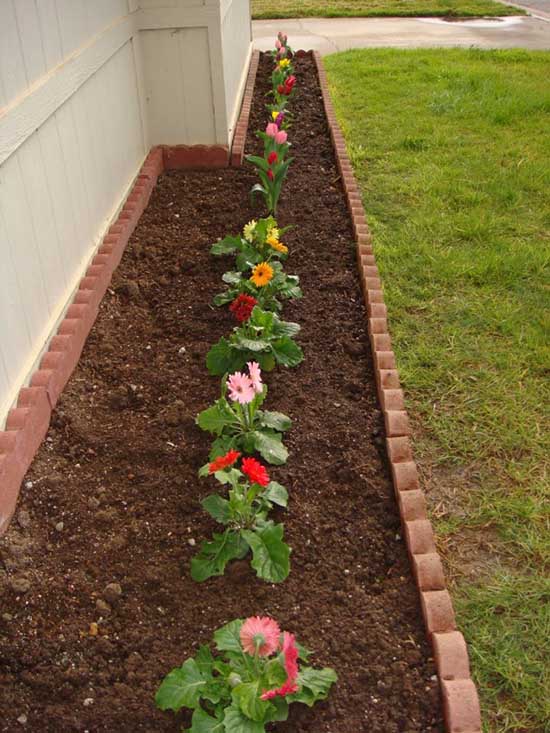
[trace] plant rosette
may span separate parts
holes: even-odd
[[[203,541],[199,553],[191,560],[191,577],[199,583],[213,576],[222,575],[228,562],[235,559],[243,559],[251,550],[252,554],[251,564],[260,579],[273,583],[283,582],[288,577],[290,548],[283,542],[284,526],[268,520],[268,514],[274,505],[287,507],[288,495],[285,487],[271,480],[265,467],[254,458],[243,458],[240,471],[235,465],[241,455],[238,451],[232,450],[203,467],[199,472],[200,476],[213,474],[219,483],[230,486],[227,499],[217,494],[208,495],[201,503],[204,509],[218,522],[227,528],[222,534],[214,533],[212,541]]]
[[[299,324],[281,320],[275,312],[263,310],[257,305],[253,307],[249,318],[234,328],[230,337],[222,337],[209,351],[206,358],[207,367],[210,374],[220,376],[243,368],[246,363],[252,360],[258,361],[263,370],[270,371],[277,364],[287,367],[297,366],[304,358],[302,348],[292,339],[300,330]]]
[[[254,266],[250,276],[241,272],[226,272],[221,279],[229,285],[226,291],[215,296],[212,302],[217,306],[221,306],[231,302],[231,309],[238,321],[242,323],[250,317],[251,309],[246,317],[246,311],[241,307],[242,301],[238,296],[245,294],[252,297],[254,303],[264,310],[280,312],[282,308],[281,300],[298,299],[302,297],[298,276],[287,275],[278,261],[265,261]],[[254,274],[259,272],[258,277]]]
[[[283,183],[288,173],[288,168],[293,159],[286,157],[290,148],[286,131],[279,128],[275,122],[268,122],[265,132],[257,131],[257,136],[264,142],[264,156],[247,155],[245,159],[254,166],[261,182],[253,186],[251,190],[251,197],[254,198],[255,194],[260,193],[264,199],[267,210],[271,214],[275,214]]]
[[[199,413],[196,420],[198,426],[216,437],[209,455],[210,462],[232,450],[236,450],[249,455],[257,451],[268,463],[278,465],[285,463],[289,454],[282,441],[282,434],[291,427],[291,421],[289,417],[279,412],[259,409],[267,397],[267,386],[261,381],[261,371],[257,362],[248,362],[249,374],[237,372],[222,380],[222,395],[212,406]]]
[[[287,720],[291,703],[301,703],[311,707],[318,701],[326,699],[332,686],[337,680],[337,673],[331,668],[317,669],[307,665],[311,653],[298,644],[294,635],[286,631],[281,633],[278,623],[269,617],[252,617],[245,620],[237,618],[214,632],[214,642],[217,652],[215,657],[208,645],[202,645],[194,658],[187,659],[182,666],[171,671],[162,682],[154,699],[159,709],[177,712],[184,708],[193,710],[191,727],[185,733],[266,733],[266,724]]]
[[[210,250],[211,254],[216,256],[234,254],[236,255],[236,269],[243,272],[255,265],[265,261],[270,262],[274,259],[284,261],[288,255],[288,247],[279,240],[291,227],[279,228],[275,219],[271,216],[257,220],[252,220],[246,224],[241,235],[229,235],[212,245]]]

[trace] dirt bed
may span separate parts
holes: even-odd
[[[354,260],[352,232],[326,126],[314,63],[309,57],[296,61],[299,90],[292,104],[296,121],[290,132],[295,158],[279,209],[280,225],[297,224],[284,240],[291,250],[286,271],[300,275],[305,298],[285,307],[285,319],[300,322],[305,361],[296,369],[271,372],[267,407],[290,414],[295,424],[285,440],[291,452],[287,466],[270,468],[272,478],[286,485],[291,495],[288,511],[279,511],[292,552],[290,577],[276,587],[259,581],[246,562],[234,563],[226,575],[198,585],[189,578],[189,562],[201,542],[216,528],[199,504],[216,486],[197,477],[197,470],[206,460],[211,440],[193,424],[195,415],[219,395],[219,379],[208,376],[204,359],[210,346],[235,324],[227,311],[212,307],[211,298],[222,289],[220,277],[230,262],[209,256],[209,244],[263,213],[247,197],[255,178],[248,168],[201,172],[172,172],[162,177],[116,272],[78,366],[55,411],[49,433],[26,478],[15,520],[1,544],[0,597],[0,731],[124,731],[177,731],[190,719],[156,711],[152,698],[162,677],[211,638],[213,630],[235,617],[269,613],[315,652],[313,664],[334,666],[340,677],[328,700],[311,709],[293,704],[289,721],[276,727],[278,732],[435,733],[443,730],[435,670],[425,635],[385,457],[383,424],[377,403],[362,300]],[[270,62],[262,57],[249,130],[265,125],[264,105]],[[250,132],[246,149],[257,150],[257,142]]]

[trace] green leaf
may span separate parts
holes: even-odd
[[[269,164],[265,159],[255,155],[247,155],[246,158],[247,161],[260,168],[264,171],[267,171],[269,168]]]
[[[270,710],[270,711],[266,717],[265,723],[270,722],[286,721],[288,717],[289,706],[285,699],[277,697],[270,701],[274,709]],[[284,678],[283,680],[282,685],[284,682]],[[286,674],[285,677],[286,680]]]
[[[222,375],[228,372],[232,372],[242,364],[242,356],[230,348],[230,344],[223,336],[217,343],[212,346],[207,355],[206,359],[206,363],[209,373],[213,375]],[[235,361],[238,364],[235,366]]]
[[[230,450],[235,448],[238,442],[237,436],[223,435],[215,440],[212,444],[209,456],[209,460],[212,461],[216,458],[224,455]],[[203,475],[208,475],[208,471]]]
[[[224,733],[224,724],[223,720],[218,720],[209,715],[202,708],[198,708],[193,712],[192,722],[192,726],[189,733]]]
[[[213,300],[213,304],[218,307],[226,304],[234,300],[236,296],[236,290],[227,290],[226,292],[216,295]]]
[[[240,653],[242,652],[242,646],[240,640],[240,631],[244,621],[243,619],[235,619],[214,632],[214,642],[218,651],[226,651]]]
[[[182,666],[171,671],[164,679],[155,696],[155,702],[162,711],[170,709],[175,712],[179,711],[182,707],[193,708],[197,707],[201,696],[201,692],[206,685],[207,681],[200,671],[199,667],[194,659],[187,659]]]
[[[285,580],[289,572],[289,562],[290,548],[282,540],[284,529],[283,524],[267,526],[260,531],[242,530],[242,534],[252,550],[253,556],[251,562],[252,567],[256,570],[258,577],[268,581],[276,583]]]
[[[275,359],[272,353],[257,353],[256,358],[263,372],[264,371],[268,371],[268,372],[273,370],[275,366]]]
[[[286,448],[282,443],[280,434],[275,433],[268,429],[252,431],[251,435],[255,448],[268,463],[275,465],[280,465],[285,463],[288,457],[288,452]]]
[[[239,285],[243,275],[239,272],[232,271],[228,271],[223,274],[222,279],[225,283],[232,285]]]
[[[241,242],[241,238],[238,236],[227,236],[220,241],[213,244],[210,251],[212,255],[221,255],[230,254],[240,247]]]
[[[262,701],[260,698],[262,691],[260,687],[260,680],[258,679],[252,682],[242,683],[236,686],[232,692],[233,698],[239,707],[244,716],[258,722],[263,722],[271,706],[269,701]]]
[[[230,707],[226,708],[224,717],[225,733],[265,733],[265,727],[263,723],[257,722],[249,719],[244,716],[238,707],[235,705]]]
[[[203,507],[214,519],[222,524],[227,524],[230,518],[229,501],[215,494],[206,497],[201,503]]]
[[[275,411],[262,411],[260,415],[260,424],[265,427],[272,428],[278,431],[285,431],[291,428],[291,419],[283,413]]]
[[[292,337],[296,335],[301,329],[300,325],[296,323],[292,322],[282,321],[279,320],[275,325],[274,329],[274,333],[279,337],[284,336],[288,336]]]
[[[227,530],[222,534],[213,533],[213,540],[203,542],[199,553],[191,561],[191,575],[193,579],[198,582],[202,582],[213,576],[222,575],[228,562],[231,560],[243,557],[247,550],[246,545],[242,538],[240,533],[231,530]]]
[[[303,352],[299,345],[294,342],[291,338],[285,336],[272,344],[272,351],[278,363],[288,367],[297,366],[304,358]]]
[[[253,265],[257,264],[261,261],[261,257],[259,253],[251,247],[247,247],[247,248],[238,254],[236,260],[236,266],[240,271],[244,271],[249,269]]]
[[[237,418],[228,404],[226,400],[222,398],[216,401],[214,405],[198,414],[196,421],[197,425],[202,429],[214,435],[221,435],[224,429],[228,426],[237,422]]]
[[[288,493],[285,487],[275,481],[271,481],[261,496],[272,503],[282,507],[286,507],[288,502]]]
[[[319,700],[326,699],[333,683],[337,681],[337,674],[332,668],[317,669],[306,667],[301,669],[298,678],[299,692],[291,696],[292,701],[301,702],[311,707]]]
[[[238,336],[234,344],[234,348],[237,348],[241,350],[246,350],[254,352],[259,352],[268,350],[270,347],[270,342],[262,339],[253,339],[246,337]]]
[[[273,327],[274,321],[277,317],[271,312],[263,310],[259,306],[255,306],[252,311],[249,321],[250,325],[264,329],[268,333],[270,333]]]

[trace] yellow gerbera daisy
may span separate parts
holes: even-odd
[[[273,110],[271,114],[273,120],[276,120],[279,114],[280,113],[276,110]]]
[[[243,236],[247,241],[252,242],[254,237],[254,234],[257,223],[255,220],[252,220],[244,226],[243,231]]]
[[[277,227],[272,227],[268,232],[268,237],[272,237],[278,240],[280,235],[279,230]]]
[[[250,279],[256,287],[261,287],[265,286],[269,283],[273,276],[273,268],[266,262],[262,262],[254,267]]]
[[[288,253],[288,247],[282,243],[276,238],[272,236],[267,238],[267,242],[271,247],[277,251],[285,254]]]
[[[284,58],[279,61],[279,68],[283,69],[289,66],[290,62],[290,60],[286,58]]]

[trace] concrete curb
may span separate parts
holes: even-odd
[[[377,388],[386,428],[386,444],[392,477],[411,563],[420,595],[421,606],[427,632],[433,648],[442,697],[447,733],[482,733],[481,716],[477,690],[470,676],[468,655],[464,637],[456,628],[454,611],[451,598],[446,586],[442,563],[435,546],[432,526],[427,516],[425,495],[421,489],[409,437],[411,432],[390,337],[380,275],[377,268],[372,246],[372,238],[367,223],[360,193],[346,149],[345,141],[337,121],[329,92],[328,82],[320,54],[314,50],[313,55],[317,69],[327,121],[354,229],[358,265],[367,313],[368,332],[372,350]]]
[[[104,295],[136,224],[147,204],[158,177],[164,169],[163,150],[154,147],[148,155],[116,220],[109,229],[84,275],[68,309],[40,362],[38,370],[32,375],[29,386],[20,390],[16,405],[8,413],[5,430],[0,431],[0,535],[5,531],[14,512],[22,481],[47,432],[52,411],[56,404],[62,391],[78,362],[83,346],[97,316],[100,302]]]

